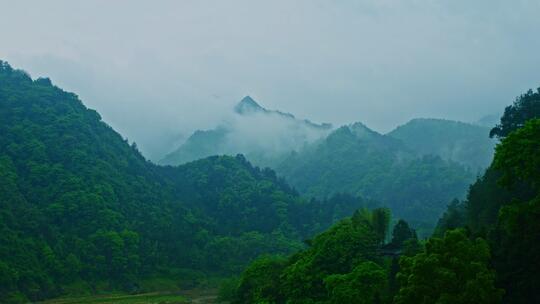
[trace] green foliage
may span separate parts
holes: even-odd
[[[540,113],[538,94],[530,91],[518,98],[514,104],[507,108],[500,124],[492,130],[492,135],[501,138],[501,143],[497,146],[493,164],[470,188],[467,200],[463,203],[455,203],[450,205],[448,210],[440,221],[436,232],[439,236],[445,231],[460,225],[465,225],[473,235],[485,237],[490,244],[492,256],[490,261],[497,273],[497,286],[505,288],[504,303],[528,303],[539,302],[540,298],[537,287],[540,283],[538,276],[540,269],[538,263],[534,262],[540,254],[538,243],[540,236],[540,205],[539,201],[540,169],[540,119],[535,119]]]
[[[540,238],[540,176],[538,172],[540,168],[540,119],[533,119],[526,122],[523,127],[516,130],[507,135],[498,147],[493,166],[501,172],[500,182],[508,191],[515,192],[522,185],[530,185],[535,198],[525,198],[516,196],[500,209],[497,224],[490,237],[492,243],[494,255],[493,263],[499,275],[499,283],[508,291],[504,301],[511,303],[517,303],[536,302],[540,301],[540,295],[537,289],[540,283],[539,275],[540,267],[538,263],[534,262],[540,255],[540,246],[538,242]]]
[[[326,303],[342,304],[340,303],[363,304],[373,304],[381,301],[381,297],[380,293],[386,289],[387,275],[384,269],[376,263],[368,261],[360,264],[353,269],[352,272],[345,274],[337,274],[331,275],[324,279],[325,285],[329,293],[329,301]]]
[[[390,225],[391,214],[389,208],[377,208],[372,211],[371,219],[371,223],[374,231],[380,244],[382,244],[385,242],[388,231],[389,223]]]
[[[370,224],[345,219],[312,240],[310,248],[292,257],[289,265],[283,272],[283,287],[288,299],[299,302],[308,300],[321,301],[328,297],[327,291],[324,287],[324,279],[330,274],[342,274],[350,272],[357,263],[368,260],[376,260],[376,250],[378,242],[377,236]]]
[[[305,201],[271,170],[253,167],[243,156],[212,157],[178,167],[159,167],[144,159],[134,144],[130,144],[104,122],[95,111],[87,109],[74,94],[62,91],[47,79],[32,80],[25,72],[13,69],[6,63],[0,62],[0,268],[2,283],[0,287],[0,302],[33,301],[62,294],[71,290],[81,293],[103,289],[138,292],[145,278],[172,276],[197,283],[201,275],[229,275],[237,272],[262,253],[288,253],[302,248],[301,240],[324,229],[353,210],[373,202],[356,198]]]
[[[242,274],[234,303],[341,303],[360,294],[364,300],[358,299],[351,303],[365,303],[360,301],[384,297],[382,288],[386,288],[386,271],[381,258],[378,254],[379,238],[373,224],[373,213],[364,209],[356,212],[352,218],[340,221],[326,231],[306,242],[311,246],[284,260],[280,258],[264,258],[254,263]]]
[[[540,255],[540,245],[538,241],[540,238],[540,195],[534,199],[530,201],[517,203],[503,207],[500,212],[499,222],[491,240],[493,248],[493,263],[498,275],[498,282],[500,286],[504,286],[506,292],[505,299],[505,303],[538,303],[540,300],[540,294],[537,289],[540,283],[540,264],[537,262]]]
[[[448,206],[445,212],[439,220],[435,229],[432,236],[439,237],[443,237],[446,231],[451,230],[465,226],[466,222],[466,213],[465,204],[456,199],[451,202]]]
[[[405,242],[410,239],[417,239],[417,236],[415,230],[411,228],[407,222],[401,219],[395,224],[395,225],[392,232],[392,238],[390,243],[392,247],[397,248],[402,248]]]
[[[45,304],[146,304],[150,303],[169,304],[183,304],[192,303],[192,301],[183,296],[166,292],[162,293],[157,293],[152,293],[131,295],[120,294],[100,295],[96,295],[76,297],[68,297],[42,302]]]
[[[266,256],[258,259],[251,264],[244,272],[238,284],[236,296],[231,303],[279,303],[283,302],[283,296],[280,291],[279,280],[281,273],[285,267],[286,263],[286,259],[278,256]]]
[[[517,97],[513,104],[507,107],[506,108],[499,124],[491,130],[490,137],[494,137],[503,138],[507,136],[512,132],[524,126],[527,121],[536,118],[540,118],[540,87],[534,92],[531,90]]]
[[[494,163],[494,168],[500,170],[502,174],[500,182],[509,187],[521,182],[530,183],[536,191],[540,190],[540,119],[533,119],[526,122],[523,127],[509,134],[497,148]]]
[[[512,190],[501,186],[499,182],[502,174],[492,166],[486,170],[484,175],[478,179],[475,183],[470,186],[468,196],[464,203],[466,211],[465,215],[467,226],[477,235],[485,237],[492,228],[496,225],[500,208],[505,205],[510,203],[514,200],[525,201],[533,197],[534,193],[527,184],[523,184],[515,185]]]
[[[231,278],[225,279],[221,281],[218,292],[218,301],[223,302],[229,302],[234,300],[238,287],[239,283],[239,279],[237,277],[233,277]]]
[[[389,208],[367,209],[381,206],[377,202],[342,193],[352,193],[380,199],[402,218],[428,222],[442,211],[442,203],[461,195],[472,172],[434,156],[417,157],[403,142],[374,132],[359,124],[339,129],[318,144],[288,158],[280,169],[300,191],[326,199],[303,199],[271,170],[254,167],[242,156],[214,156],[177,167],[159,167],[145,160],[134,144],[130,144],[101,120],[97,113],[84,107],[75,95],[62,91],[45,78],[34,80],[0,60],[0,303],[25,303],[68,293],[83,294],[102,290],[147,291],[157,284],[164,286],[195,285],[210,275],[229,275],[240,272],[250,262],[262,254],[271,253],[256,260],[243,273],[239,280],[230,280],[223,289],[221,297],[239,303],[390,303],[393,298],[395,303],[499,303],[505,288],[504,300],[507,304],[540,302],[538,291],[540,267],[536,261],[540,255],[540,124],[538,94],[530,91],[510,106],[492,134],[502,139],[492,165],[470,188],[465,202],[454,200],[439,221],[434,237],[422,244],[408,223],[401,219],[393,228],[391,242],[386,245],[390,216]],[[298,252],[286,259],[282,255]],[[351,218],[341,219],[356,210]]]
[[[540,120],[531,120],[505,137],[497,148],[494,163],[470,188],[466,201],[453,200],[439,222],[434,236],[425,242],[418,242],[415,231],[403,220],[398,221],[393,230],[391,243],[384,245],[388,222],[387,210],[379,209],[372,212],[363,209],[357,210],[351,218],[341,221],[325,232],[306,243],[311,247],[290,257],[271,278],[260,276],[262,287],[272,283],[272,290],[259,299],[253,298],[245,303],[466,303],[528,303],[540,302],[538,290],[540,268],[536,261],[540,253],[540,196],[538,192],[540,164]],[[383,140],[370,130],[362,129],[355,135],[364,140]],[[334,140],[342,146],[351,145],[347,139],[331,136],[328,140]],[[258,289],[254,286],[246,290],[237,291],[237,297]],[[372,245],[357,247],[361,241]],[[466,225],[467,230],[458,228]]]
[[[468,303],[500,303],[503,291],[494,287],[495,273],[488,268],[489,255],[489,248],[486,242],[480,239],[471,242],[462,230],[454,230],[446,233],[444,239],[432,238],[427,242],[424,252],[412,257],[402,257],[400,264],[401,269],[398,275],[401,287],[394,300],[395,303],[411,304],[446,303],[451,304]]]

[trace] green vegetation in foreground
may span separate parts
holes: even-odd
[[[74,304],[79,303],[83,304],[85,303],[90,304],[97,303],[132,304],[181,304],[190,303],[186,297],[177,294],[157,293],[146,293],[148,294],[126,295],[119,294],[117,295],[89,296],[85,297],[61,298],[42,302],[42,304]]]
[[[507,108],[500,124],[493,129],[491,134],[501,139],[491,166],[481,178],[471,186],[465,202],[453,201],[439,222],[434,237],[420,244],[402,220],[394,228],[392,241],[385,246],[382,236],[388,222],[383,212],[370,213],[364,210],[355,213],[352,218],[342,220],[307,243],[310,247],[287,258],[277,256],[261,258],[252,263],[236,282],[229,281],[223,286],[221,295],[236,304],[264,303],[269,304],[338,304],[342,303],[359,304],[455,304],[540,303],[540,263],[540,181],[540,88],[535,94],[531,91],[517,99],[513,105]]]
[[[0,303],[27,303],[65,295],[81,295],[111,291],[134,293],[153,291],[143,283],[149,278],[173,278],[190,288],[209,278],[237,274],[252,260],[263,253],[286,254],[303,248],[302,240],[325,229],[357,208],[372,204],[369,200],[343,196],[322,200],[307,200],[301,197],[271,170],[254,167],[242,156],[214,156],[177,167],[160,167],[146,160],[139,152],[135,144],[130,144],[102,120],[98,113],[85,107],[75,94],[63,91],[46,78],[32,79],[28,74],[0,61]]]
[[[402,251],[412,255],[421,249],[421,245],[417,239],[416,234],[402,219],[394,227],[391,240],[387,243],[386,238],[390,221],[390,212],[386,209],[380,208],[375,210],[360,209],[350,218],[343,219],[326,231],[307,241],[309,247],[287,258],[279,256],[269,256],[261,257],[250,265],[236,283],[228,282],[224,285],[220,293],[221,298],[236,304],[255,303],[374,303],[388,300],[394,286],[388,282],[388,276],[395,275],[393,266],[394,260],[392,256]]]

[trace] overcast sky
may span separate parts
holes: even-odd
[[[48,1],[0,0],[0,58],[36,76],[48,76],[60,87],[78,94],[86,105],[99,111],[105,120],[131,141],[136,141],[144,153],[155,158],[180,135],[187,136],[194,128],[210,128],[218,124],[230,107],[245,95],[250,95],[267,108],[278,109],[318,122],[341,124],[361,121],[377,131],[385,132],[415,117],[433,117],[473,121],[485,115],[500,112],[518,95],[528,89],[540,86],[540,1],[507,0],[399,1],[370,0],[344,1],[201,1]]]

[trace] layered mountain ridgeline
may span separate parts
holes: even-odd
[[[322,201],[302,199],[270,170],[261,170],[252,166],[242,157],[211,157],[178,167],[159,167],[146,160],[139,152],[135,144],[131,145],[100,119],[98,112],[86,108],[74,94],[62,91],[45,78],[33,80],[25,72],[12,69],[6,62],[0,62],[0,302],[27,302],[67,293],[85,293],[118,289],[134,291],[148,290],[144,278],[169,277],[178,282],[196,281],[204,275],[233,273],[239,271],[250,260],[262,253],[284,253],[303,247],[301,240],[324,228],[359,207],[374,204],[370,201],[344,196]]]
[[[252,263],[238,279],[232,280],[223,286],[221,296],[233,303],[383,303],[407,304],[450,303],[456,304],[539,303],[540,265],[537,261],[540,253],[540,153],[540,89],[519,97],[513,105],[507,108],[499,124],[490,133],[502,140],[496,149],[494,160],[487,172],[472,185],[466,200],[452,202],[439,223],[434,236],[420,243],[406,222],[400,221],[394,226],[391,241],[384,245],[384,235],[389,222],[387,213],[382,208],[373,211],[359,210],[349,219],[344,219],[308,242],[310,247],[286,258],[279,256],[267,256]]]
[[[457,163],[446,161],[437,156],[430,155],[420,156],[402,141],[376,132],[359,123],[337,129],[323,140],[297,153],[293,153],[276,167],[276,171],[301,192],[313,197],[323,197],[338,193],[349,193],[377,199],[386,206],[390,207],[393,213],[417,225],[432,226],[445,208],[447,203],[454,198],[464,198],[467,187],[475,178],[474,173]]]
[[[434,119],[415,119],[384,136],[359,123],[342,127],[331,132],[328,125],[319,125],[306,121],[296,120],[293,115],[265,109],[247,96],[235,108],[237,121],[206,131],[197,131],[176,151],[166,157],[162,163],[179,164],[209,155],[244,153],[249,160],[257,164],[272,167],[303,195],[322,198],[338,193],[347,193],[369,197],[378,200],[391,207],[396,214],[409,220],[417,227],[423,226],[422,234],[429,233],[449,201],[454,198],[464,198],[467,187],[479,172],[488,166],[491,160],[495,141],[489,138],[489,129],[481,126],[451,121]]]
[[[169,165],[177,165],[212,155],[234,155],[240,153],[246,155],[250,161],[263,166],[272,165],[284,155],[301,148],[327,135],[333,127],[329,124],[317,124],[310,121],[297,119],[294,115],[280,111],[268,110],[262,107],[250,97],[246,96],[235,106],[232,118],[214,129],[194,132],[178,149],[164,157],[159,163]]]
[[[413,119],[404,125],[400,126],[386,135],[394,138],[402,140],[405,144],[416,152],[422,155],[435,155],[439,156],[443,159],[453,161],[464,165],[476,171],[482,170],[488,167],[492,159],[494,147],[496,142],[488,136],[491,128],[461,122],[439,119]]]

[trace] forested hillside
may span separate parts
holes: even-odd
[[[455,198],[465,197],[467,187],[474,179],[474,173],[456,163],[445,161],[434,155],[419,156],[403,142],[397,139],[377,133],[360,123],[349,126],[341,127],[320,142],[292,155],[276,167],[276,171],[302,193],[316,197],[324,197],[341,192],[368,197],[381,201],[384,205],[390,207],[396,215],[413,222],[434,223],[446,206],[447,202]]]
[[[466,200],[452,202],[440,220],[434,236],[423,242],[417,240],[415,232],[402,220],[394,226],[390,243],[384,237],[389,221],[388,213],[381,209],[356,211],[350,219],[343,220],[308,242],[310,247],[287,258],[276,256],[262,258],[251,264],[238,280],[223,286],[222,297],[236,303],[388,303],[411,304],[451,303],[456,304],[481,303],[540,303],[539,283],[540,265],[537,261],[540,254],[540,102],[540,88],[536,92],[530,91],[518,98],[515,103],[506,109],[500,123],[490,133],[500,139],[493,162],[487,172],[471,186]]]
[[[468,185],[489,165],[492,158],[495,140],[489,138],[489,128],[459,122],[431,119],[415,119],[386,135],[380,134],[359,123],[341,127],[327,134],[330,130],[329,126],[298,120],[292,115],[263,108],[249,97],[245,97],[234,109],[240,122],[250,121],[248,128],[256,131],[246,132],[238,122],[205,131],[197,131],[180,147],[161,161],[166,164],[181,164],[208,155],[244,153],[250,161],[273,168],[303,195],[310,197],[323,198],[339,193],[368,197],[377,200],[390,207],[395,214],[408,220],[416,227],[423,227],[422,234],[430,233],[437,219],[445,209],[447,202],[455,198],[464,199]],[[266,129],[276,129],[272,133]]]
[[[234,303],[354,303],[362,304],[383,303],[499,303],[503,292],[494,285],[494,276],[488,265],[489,253],[486,242],[482,240],[470,240],[463,230],[450,231],[443,239],[434,238],[424,243],[419,242],[414,231],[404,221],[400,221],[393,227],[391,241],[386,243],[382,237],[388,228],[389,218],[383,209],[376,209],[372,211],[359,210],[350,218],[343,220],[310,241],[310,247],[287,258],[279,256],[265,256],[252,263],[238,279],[223,286],[221,294],[223,298]]]
[[[439,119],[413,119],[407,123],[398,127],[386,135],[394,138],[402,140],[406,145],[421,155],[437,155],[443,159],[456,162],[468,167],[476,172],[487,168],[491,162],[493,156],[495,141],[488,136],[490,129],[486,127],[454,121]]]
[[[471,237],[481,237],[488,241],[491,251],[491,262],[497,274],[497,284],[505,290],[504,303],[535,303],[540,301],[540,295],[538,291],[540,266],[536,261],[540,253],[539,243],[540,235],[540,175],[540,88],[535,91],[530,90],[517,98],[513,105],[506,108],[499,124],[491,130],[491,136],[500,138],[501,142],[497,147],[494,161],[484,176],[477,180],[471,187],[467,199],[450,207],[440,220],[437,229],[439,235],[455,227],[467,227],[471,232]]]
[[[87,109],[75,95],[61,90],[45,78],[33,80],[25,72],[11,68],[6,62],[0,62],[0,302],[19,302],[32,301],[68,293],[90,293],[102,290],[141,291],[145,277],[170,277],[179,283],[193,280],[206,275],[238,273],[251,259],[262,253],[286,253],[302,247],[302,240],[362,206],[376,204],[370,201],[345,196],[322,201],[302,199],[272,171],[255,168],[242,157],[211,157],[180,167],[159,167],[149,162],[139,153],[135,144],[130,144],[104,122],[96,111]]]

